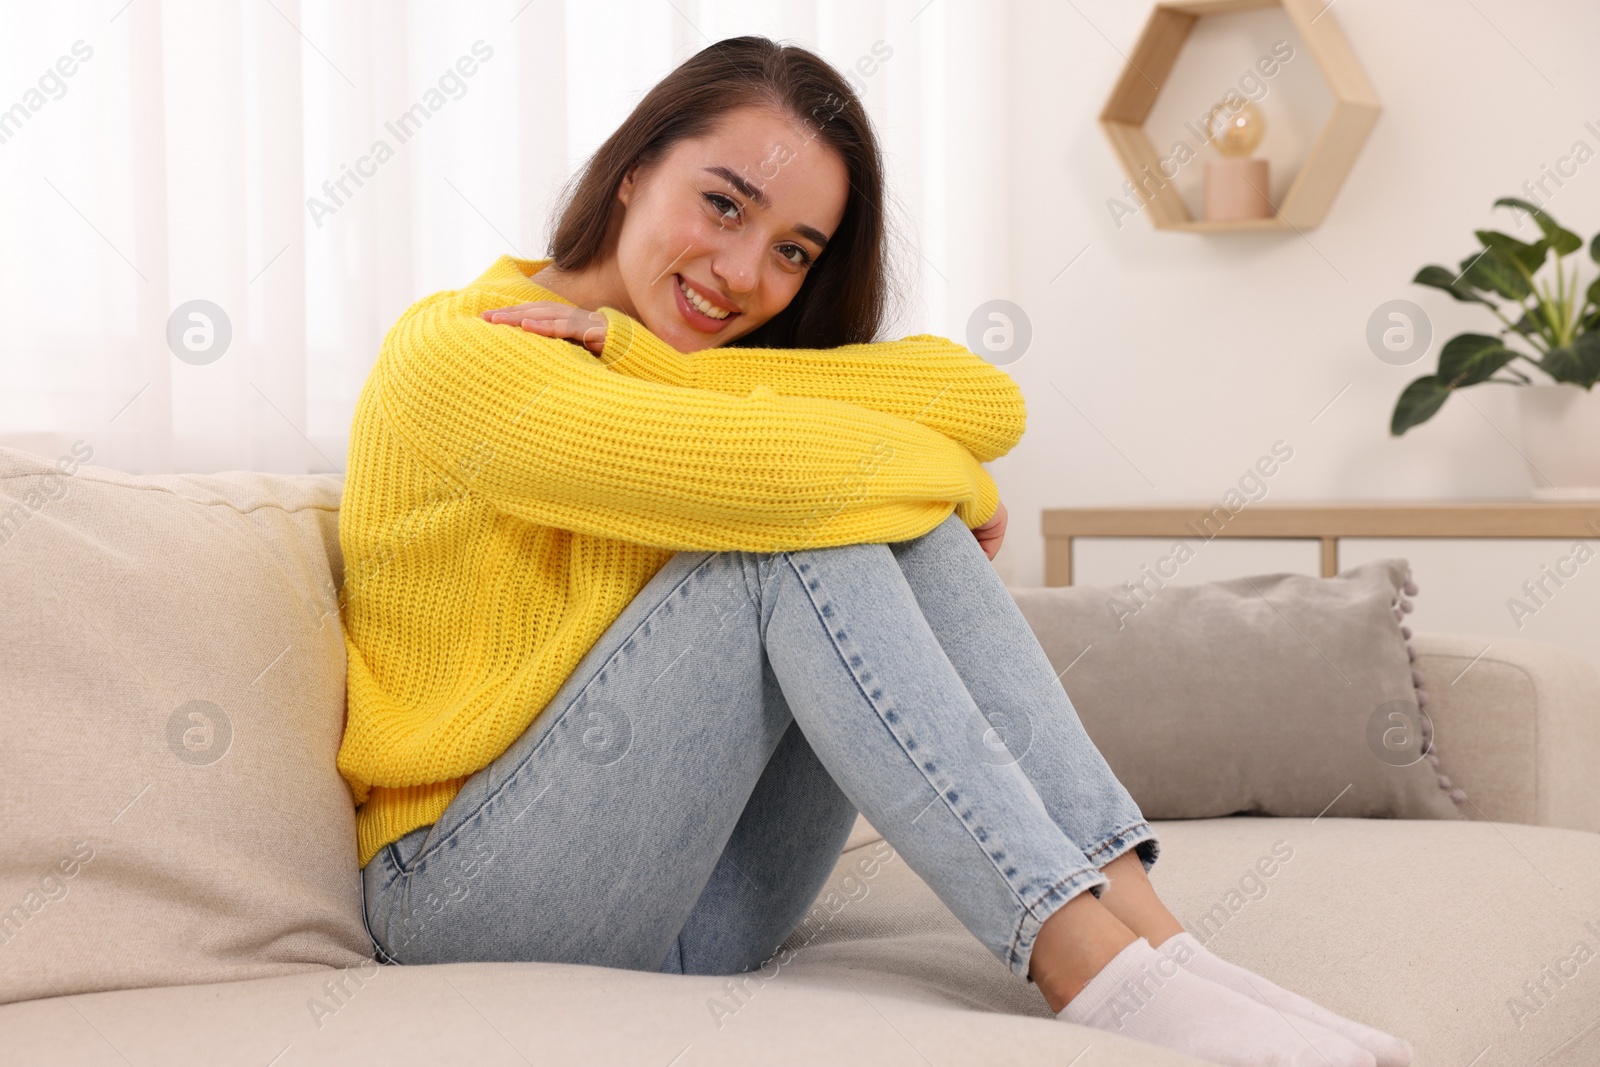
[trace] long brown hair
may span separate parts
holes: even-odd
[[[635,163],[648,167],[680,140],[707,134],[728,110],[750,105],[775,107],[801,122],[816,139],[834,149],[846,165],[850,188],[842,220],[787,308],[756,329],[728,343],[737,346],[824,348],[875,340],[888,314],[889,294],[882,157],[867,114],[851,86],[831,65],[810,51],[755,35],[721,40],[701,50],[657,83],[574,177],[558,204],[550,251],[557,269],[579,271],[603,255],[622,177]]]

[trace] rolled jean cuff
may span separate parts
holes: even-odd
[[[1109,884],[1109,880],[1097,867],[1091,866],[1076,871],[1055,885],[1033,904],[1024,910],[1005,961],[1012,972],[1032,983],[1030,973],[1031,955],[1038,933],[1044,922],[1062,906],[1085,890],[1091,891],[1098,898],[1100,889]]]
[[[1120,856],[1131,848],[1148,843],[1148,848],[1140,849],[1138,856],[1146,873],[1152,868],[1160,852],[1160,842],[1147,820],[1140,820],[1115,832],[1100,842],[1084,850],[1084,854],[1098,868],[1103,867]]]

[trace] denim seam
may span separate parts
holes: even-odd
[[[409,878],[410,873],[400,861],[397,847],[398,839],[381,847],[374,857],[374,861],[381,856],[387,860],[387,867],[391,873],[381,886],[380,892],[387,893],[391,886],[404,878]],[[423,824],[427,826],[432,824]]]
[[[786,551],[781,554],[791,567],[820,621],[822,621],[829,640],[864,700],[879,716],[879,720],[935,794],[961,826],[968,832],[970,838],[1012,893],[1018,905],[1025,910],[1030,909],[1013,881],[991,857],[984,842],[980,841],[967,821],[944,796],[944,791],[931,781],[918,760],[910,755],[895,728],[884,719],[882,710],[863,685],[855,670],[833,636],[832,627],[822,615],[820,608],[813,597],[805,576],[796,565],[791,554]]]
[[[1085,874],[1092,876],[1088,879],[1092,885],[1110,882],[1097,867],[1091,864],[1072,871],[1037,895],[1033,902],[1025,906],[1029,913],[1042,921],[1048,918],[1048,914],[1042,916],[1038,914],[1039,910],[1061,893],[1062,889]],[[1063,902],[1070,897],[1076,893],[1063,897]]]
[[[1127,844],[1127,848],[1120,850],[1124,852],[1144,841],[1155,840],[1155,835],[1147,820],[1142,819],[1109,835],[1091,849],[1085,850],[1085,855],[1093,861],[1098,854],[1115,849],[1125,838],[1132,834],[1143,834]],[[1104,862],[1109,863],[1118,856],[1113,856]],[[1106,865],[1097,862],[1096,867]]]
[[[413,858],[410,871],[402,872],[408,877],[420,872],[428,861],[456,838],[469,824],[474,823],[490,804],[501,797],[506,789],[548,742],[560,721],[622,652],[643,626],[651,620],[682,586],[688,582],[716,557],[714,552],[697,564],[675,584],[617,646],[595,672],[593,677],[577,692],[552,722],[550,729],[513,769],[509,771],[500,785],[470,814],[465,816],[457,827]]]

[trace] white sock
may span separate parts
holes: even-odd
[[[1375,1067],[1373,1055],[1309,1020],[1284,1015],[1230,989],[1208,981],[1183,968],[1189,957],[1185,947],[1173,952],[1155,949],[1142,936],[1123,949],[1056,1015],[1060,1019],[1141,1040],[1230,1067]]]
[[[1414,1053],[1408,1042],[1382,1031],[1348,1019],[1304,997],[1287,990],[1251,971],[1218,957],[1186,931],[1163,940],[1160,950],[1183,943],[1191,952],[1193,957],[1184,966],[1195,975],[1238,992],[1272,1008],[1306,1019],[1339,1034],[1373,1054],[1379,1067],[1410,1067]]]

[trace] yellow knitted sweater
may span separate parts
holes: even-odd
[[[563,300],[528,279],[550,262],[502,256],[469,287],[426,296],[407,309],[388,332],[360,395],[353,421],[338,528],[345,569],[340,605],[348,655],[348,720],[336,762],[357,803],[359,865],[408,831],[436,821],[468,777],[494,760],[527,728],[590,647],[676,550],[769,551],[909,539],[931,530],[955,509],[970,528],[989,520],[999,498],[981,463],[1009,452],[1025,430],[1024,398],[1011,377],[958,344],[932,335],[821,350],[721,347],[681,354],[624,313],[602,308],[609,323],[604,353],[481,319],[482,310],[533,300]]]

